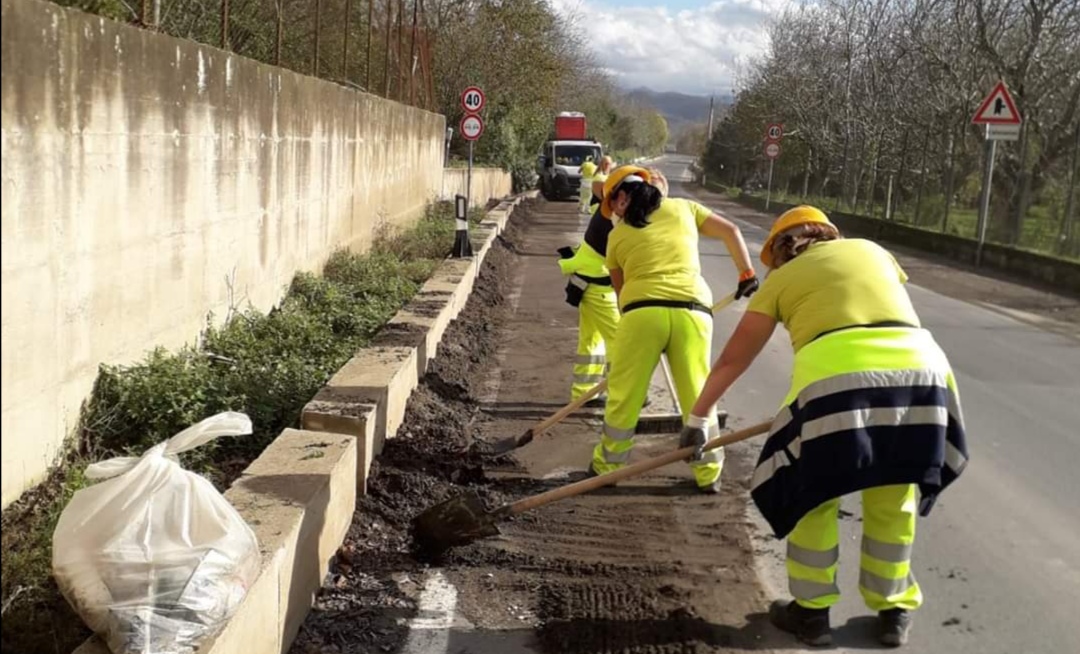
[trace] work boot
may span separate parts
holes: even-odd
[[[798,640],[808,645],[817,647],[828,646],[832,644],[832,638],[829,620],[829,609],[811,609],[800,606],[796,601],[777,600],[769,607],[769,618],[771,623],[780,630],[795,635]]]
[[[894,608],[879,612],[880,633],[879,638],[882,644],[891,647],[900,647],[907,643],[913,619],[910,612],[901,608]]]
[[[717,478],[714,482],[704,486],[696,486],[696,487],[700,493],[708,495],[717,495],[721,493],[722,486],[721,479]]]
[[[595,398],[588,401],[582,406],[585,408],[605,408],[607,401],[607,399],[603,397],[598,397],[600,398]]]

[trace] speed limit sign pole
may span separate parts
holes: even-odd
[[[783,135],[783,126],[779,123],[772,123],[767,126],[765,140],[764,152],[769,160],[769,169],[767,187],[767,194],[765,206],[765,210],[768,211],[771,201],[771,189],[775,159],[780,155],[780,141]]]
[[[456,204],[456,233],[453,257],[467,257],[472,256],[471,242],[468,232],[468,210],[471,205],[471,184],[474,156],[474,144],[483,132],[484,124],[479,114],[485,103],[485,97],[481,89],[472,85],[464,90],[461,96],[461,104],[465,113],[461,122],[459,131],[468,143],[468,164],[464,198],[458,197]]]

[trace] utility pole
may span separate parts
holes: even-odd
[[[706,136],[705,150],[707,151],[708,145],[711,141],[714,125],[714,97],[710,95],[710,104],[708,120],[708,130]],[[701,183],[704,187],[706,183],[706,173],[704,165],[701,165]]]

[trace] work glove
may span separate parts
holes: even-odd
[[[691,461],[700,461],[703,457],[703,448],[708,440],[707,436],[708,418],[704,418],[692,415],[690,415],[680,434],[680,448],[695,447],[697,451],[688,459]]]
[[[735,295],[735,299],[738,300],[745,297],[749,297],[759,289],[760,285],[758,278],[754,275],[752,271],[749,271],[750,276],[739,280]]]
[[[574,257],[575,255],[574,249],[568,246],[561,247],[557,251],[561,259],[569,259]]]

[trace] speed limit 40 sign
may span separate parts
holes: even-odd
[[[767,126],[766,135],[766,141],[779,142],[783,135],[783,125],[779,123],[772,123]]]
[[[484,106],[486,101],[485,95],[479,87],[474,86],[470,86],[463,91],[461,97],[461,105],[467,115],[478,114]]]

